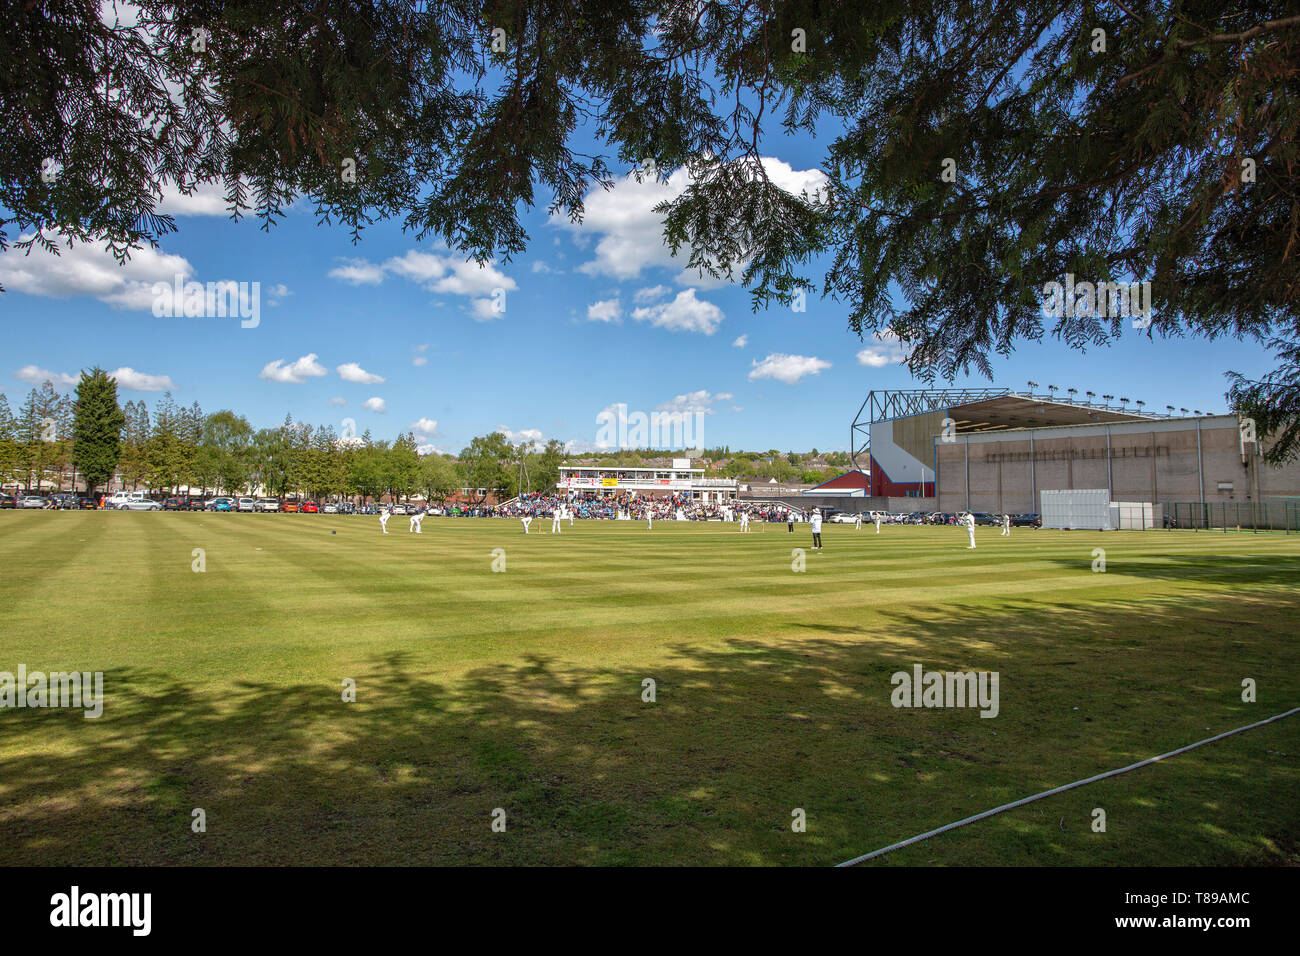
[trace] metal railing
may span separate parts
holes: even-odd
[[[1166,517],[1172,518],[1172,526],[1181,530],[1229,532],[1260,532],[1277,531],[1300,534],[1300,500],[1275,499],[1262,501],[1167,502],[1163,505]]]

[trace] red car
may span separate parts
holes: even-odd
[[[286,513],[295,513],[299,511],[300,507],[298,502],[293,500],[286,500],[283,505],[282,511]]]
[[[301,510],[302,513],[319,513],[319,508],[316,502],[308,500],[302,503]]]

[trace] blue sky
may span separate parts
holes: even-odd
[[[526,213],[531,246],[518,259],[480,271],[432,242],[417,243],[394,223],[371,227],[356,246],[345,228],[317,226],[312,210],[301,205],[267,233],[254,218],[236,224],[225,220],[219,193],[169,199],[163,210],[176,213],[180,230],[121,269],[101,250],[81,246],[57,260],[42,254],[0,253],[0,324],[5,330],[0,387],[15,409],[33,382],[51,372],[63,383],[93,364],[118,373],[121,398],[155,400],[166,387],[182,405],[198,401],[206,412],[230,407],[260,428],[293,418],[371,434],[385,440],[412,429],[425,447],[457,452],[474,436],[504,426],[516,440],[557,438],[589,448],[598,434],[597,414],[617,402],[639,411],[703,409],[703,443],[751,449],[846,449],[850,423],[868,389],[917,387],[890,342],[863,342],[846,329],[847,306],[810,296],[804,314],[783,307],[755,314],[742,287],[695,280],[668,258],[649,207],[681,185],[680,173],[669,185],[623,181],[611,192],[592,194],[583,226],[548,220],[544,208]],[[1256,375],[1272,367],[1269,353],[1254,344],[1198,339],[1151,340],[1135,329],[1110,348],[1078,353],[1053,340],[1020,344],[1012,357],[995,361],[995,379],[959,379],[956,385],[1025,387],[1027,380],[1145,400],[1148,408],[1184,407],[1223,412],[1226,368]],[[260,282],[260,323],[244,329],[237,318],[155,317],[150,307],[152,282],[170,280],[178,269],[193,281]],[[787,137],[768,142],[769,170],[791,186],[814,183],[821,152],[816,144]],[[504,289],[504,312],[490,309],[494,289]]]

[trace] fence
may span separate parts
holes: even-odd
[[[1164,504],[1166,516],[1165,526],[1198,531],[1239,531],[1244,532],[1281,531],[1288,533],[1300,533],[1300,500],[1276,499],[1269,501],[1180,502]]]

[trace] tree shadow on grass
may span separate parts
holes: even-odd
[[[409,651],[377,657],[364,673],[312,682],[204,686],[144,668],[107,672],[105,716],[92,721],[72,711],[0,711],[0,845],[12,864],[828,864],[1016,798],[1143,758],[1287,708],[1297,700],[1297,650],[1286,630],[1300,606],[1294,593],[1285,609],[1250,596],[1172,597],[1106,604],[1005,602],[995,608],[885,609],[863,623],[773,622],[774,637],[680,644],[637,667],[578,667],[556,656],[534,653],[444,680],[432,677]],[[1115,823],[1104,842],[1087,828],[1095,794],[1079,791],[996,818],[907,852],[910,862],[1128,864],[1297,863],[1297,721],[1278,723],[1106,784]],[[1001,676],[999,715],[985,720],[974,709],[893,708],[891,675],[916,663],[937,670],[997,670]],[[1240,701],[1240,678],[1254,675],[1272,702],[1253,706]],[[1259,626],[1225,635],[1213,619],[1226,613],[1259,620]],[[343,703],[339,680],[356,679],[357,703]],[[190,830],[195,807],[206,811],[206,833]],[[791,831],[792,813],[806,812],[807,833]],[[505,833],[491,829],[497,808],[505,812]],[[646,678],[654,680],[655,702],[643,701]]]

